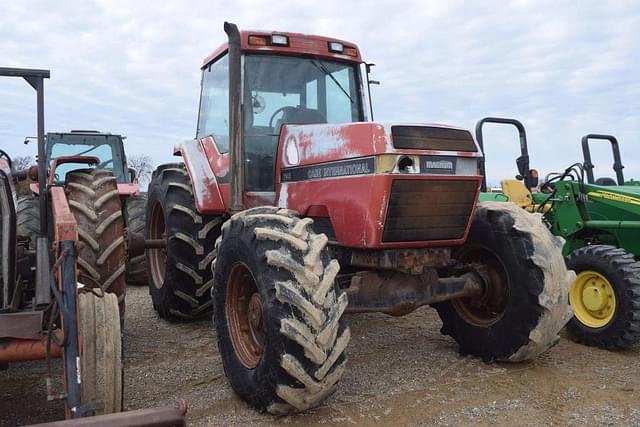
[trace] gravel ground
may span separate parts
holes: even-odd
[[[129,287],[127,299],[127,313],[124,341],[126,356],[126,376],[125,397],[127,410],[172,404],[182,397],[189,402],[188,425],[348,425],[423,425],[428,426],[487,425],[585,425],[604,426],[617,425],[640,426],[640,346],[614,353],[578,345],[564,338],[557,346],[533,362],[521,364],[485,364],[476,358],[458,356],[455,343],[439,333],[440,322],[434,310],[424,308],[404,317],[396,318],[380,315],[349,316],[353,336],[349,350],[349,366],[336,393],[321,407],[301,415],[278,418],[255,412],[234,395],[225,378],[210,321],[181,324],[162,321],[153,312],[146,289]],[[61,402],[46,403],[43,375],[47,367],[42,361],[9,366],[8,370],[0,372],[0,426],[57,420],[63,416]]]

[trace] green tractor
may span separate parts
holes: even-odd
[[[510,201],[528,210],[542,213],[552,233],[566,240],[563,250],[568,267],[576,272],[577,276],[568,298],[576,314],[567,326],[568,334],[573,340],[587,345],[610,349],[626,348],[640,340],[640,264],[637,260],[640,255],[640,187],[633,181],[628,183],[624,181],[618,143],[615,138],[607,135],[587,135],[582,140],[584,163],[576,163],[540,185],[539,191],[530,191],[538,186],[536,170],[529,169],[529,159],[524,128],[520,122],[510,119],[485,118],[479,122],[476,128],[476,138],[484,152],[484,143],[482,131],[484,123],[511,124],[519,129],[522,152],[517,162],[519,174],[515,179],[502,180],[502,192],[486,192],[486,182],[479,200]],[[614,154],[615,181],[611,178],[594,179],[588,142],[593,139],[606,140],[611,142]],[[484,159],[480,167],[484,174]]]

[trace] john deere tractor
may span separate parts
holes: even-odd
[[[517,126],[525,147],[521,157],[526,157],[526,167],[521,167],[522,161],[518,162],[518,169],[523,180],[503,180],[501,193],[483,193],[480,197],[485,200],[510,201],[526,209],[542,212],[553,234],[566,240],[563,250],[569,268],[578,274],[569,294],[569,299],[576,314],[566,327],[571,338],[580,343],[610,349],[626,348],[640,340],[640,226],[640,188],[633,182],[625,184],[617,139],[609,135],[587,134],[582,140],[584,163],[576,163],[542,184],[538,192],[530,192],[532,181],[527,181],[526,173],[529,169],[524,128],[517,120],[488,118],[480,121],[477,127],[477,140],[483,144],[482,128],[484,123],[505,123]],[[617,178],[600,178],[594,180],[592,163],[588,143],[594,139],[611,141],[614,155],[614,168]]]
[[[355,44],[333,38],[278,32],[239,31],[234,24],[225,23],[228,41],[203,60],[201,98],[196,138],[179,144],[174,151],[183,161],[158,167],[150,184],[147,208],[147,239],[165,241],[165,247],[147,251],[152,302],[161,317],[194,318],[213,310],[219,350],[226,374],[234,390],[254,407],[274,413],[301,411],[317,405],[332,393],[346,368],[346,349],[351,337],[344,313],[382,312],[399,317],[427,304],[436,307],[442,321],[442,332],[457,341],[461,352],[492,360],[521,361],[535,357],[557,342],[557,334],[572,315],[565,296],[574,277],[565,269],[560,240],[552,236],[539,217],[506,203],[477,203],[482,178],[476,168],[481,152],[469,131],[448,126],[368,122],[366,109],[367,69]]]

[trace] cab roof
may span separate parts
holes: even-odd
[[[241,48],[242,52],[275,53],[289,55],[314,55],[330,59],[337,59],[343,61],[353,62],[358,64],[363,62],[360,54],[359,48],[353,43],[334,38],[296,33],[283,32],[251,31],[240,31]],[[204,68],[228,50],[228,42],[225,42],[204,59],[201,68]],[[343,53],[334,52],[330,50],[330,43],[336,43],[340,44],[345,48],[349,48],[352,54],[348,55]],[[271,36],[286,36],[288,43],[286,46],[273,44],[269,43]],[[267,41],[267,45],[258,45],[252,42],[258,39],[262,39]],[[252,40],[250,44],[250,36]]]

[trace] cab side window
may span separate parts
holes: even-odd
[[[228,152],[229,148],[229,131],[228,120],[229,116],[228,67],[228,55],[225,55],[210,65],[203,69],[200,105],[197,134],[197,138],[201,139],[208,136],[212,136],[220,153]]]

